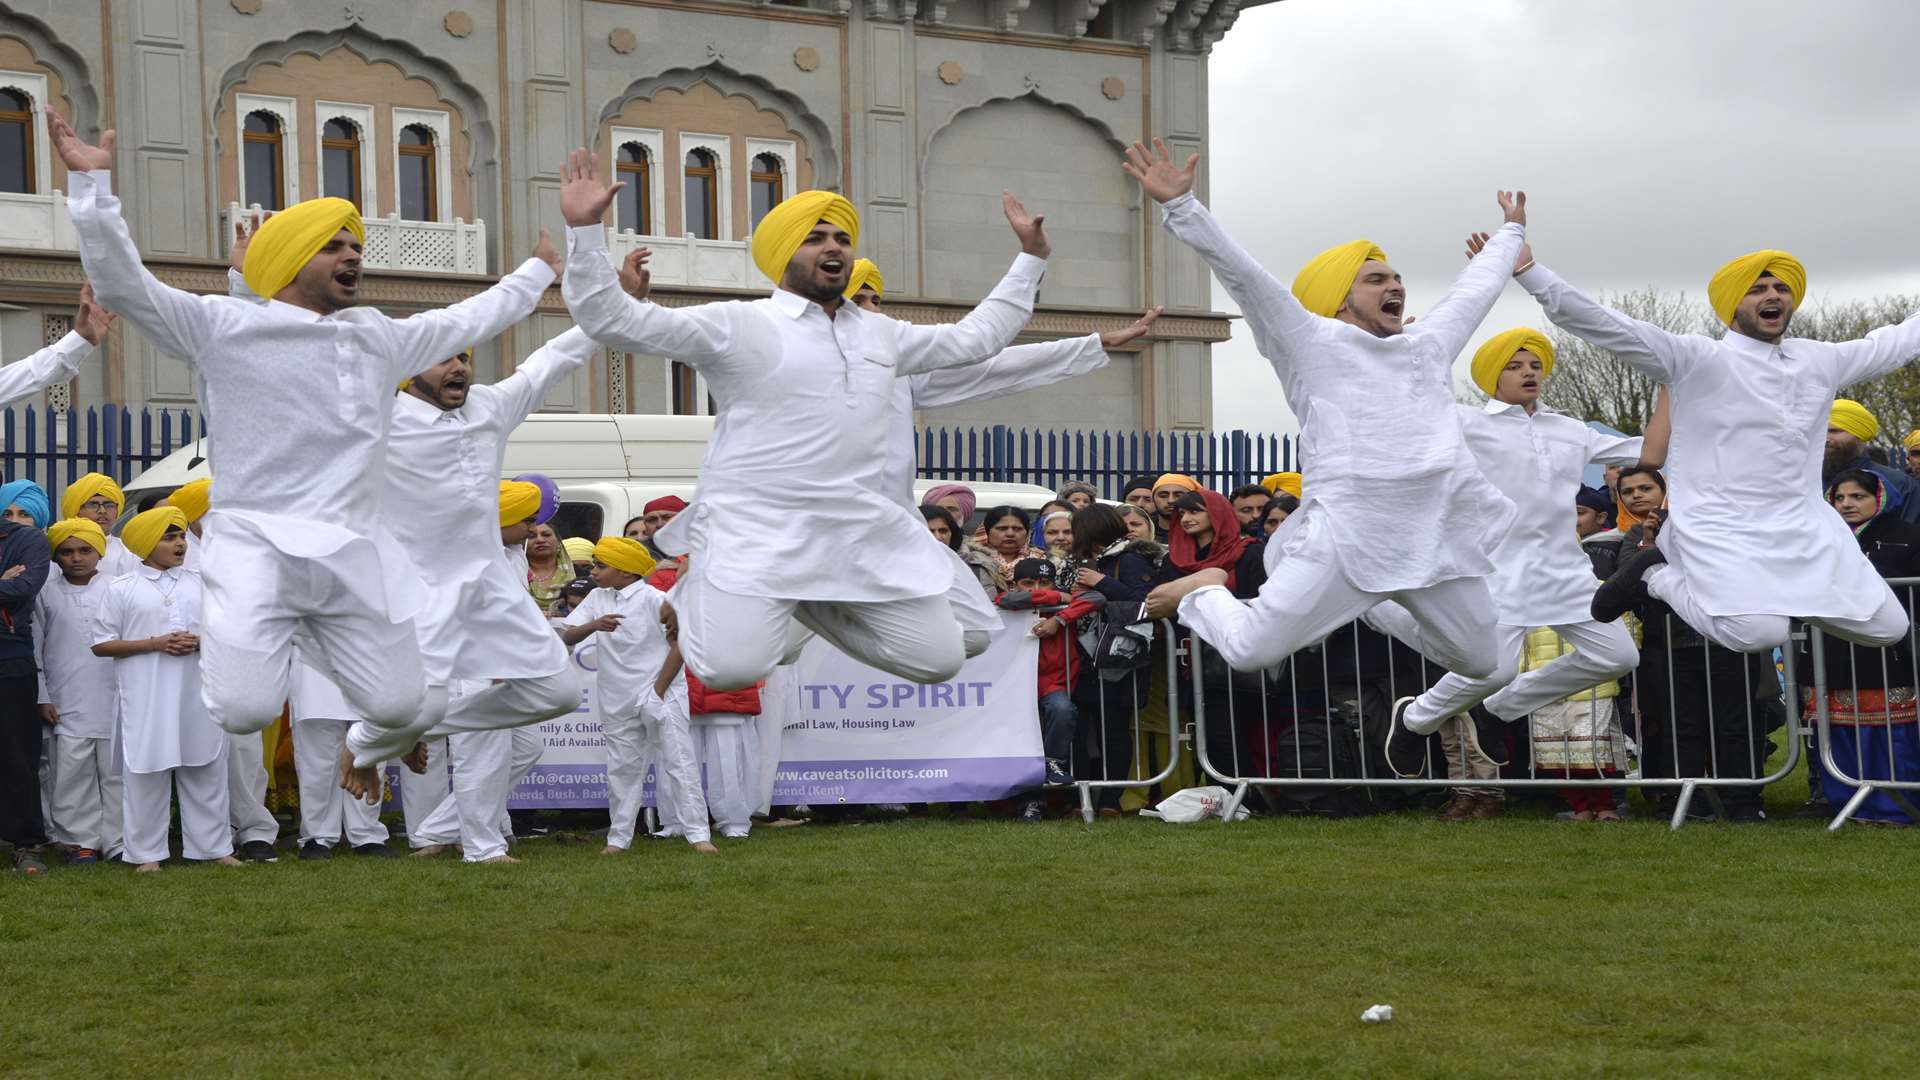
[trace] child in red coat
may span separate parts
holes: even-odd
[[[1055,589],[1053,564],[1043,559],[1023,559],[1013,568],[1014,589],[1002,594],[996,602],[1004,609],[1060,608],[1058,612],[1040,617],[1032,632],[1042,640],[1038,668],[1038,694],[1048,786],[1072,785],[1074,781],[1065,764],[1070,760],[1078,714],[1071,694],[1080,672],[1080,651],[1072,628],[1077,621],[1098,609],[1100,597],[1096,592],[1069,597]],[[1043,807],[1039,800],[1029,800],[1020,813],[1022,820],[1039,821]]]

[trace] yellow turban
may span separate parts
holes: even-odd
[[[782,279],[785,269],[814,226],[823,221],[844,229],[856,246],[859,240],[860,224],[857,210],[845,197],[831,191],[811,190],[793,195],[775,206],[762,220],[752,236],[752,255],[756,265],[765,276],[777,285]]]
[[[1864,442],[1873,440],[1880,433],[1880,425],[1872,413],[1856,401],[1848,399],[1836,399],[1831,408],[1829,426],[1845,431]]]
[[[258,227],[247,246],[243,276],[249,288],[262,299],[270,299],[294,280],[301,269],[344,227],[364,245],[365,233],[360,214],[351,202],[342,198],[328,197],[305,200],[290,208],[277,212]]]
[[[169,528],[178,528],[184,532],[189,524],[185,515],[177,506],[159,506],[134,516],[122,529],[121,538],[128,549],[143,560],[150,556],[154,548]]]
[[[1267,475],[1260,484],[1273,494],[1285,491],[1293,495],[1296,499],[1302,497],[1302,475],[1297,472],[1283,472]]]
[[[655,561],[643,544],[627,537],[604,537],[593,546],[592,556],[611,568],[644,577],[654,569]]]
[[[1916,429],[1908,434],[1902,443],[1905,450],[1912,451],[1920,448],[1920,429]]]
[[[1491,338],[1478,349],[1471,362],[1470,370],[1473,383],[1490,397],[1494,396],[1500,374],[1509,362],[1522,350],[1531,353],[1542,361],[1543,377],[1551,374],[1554,366],[1554,351],[1550,340],[1541,332],[1532,328],[1522,327],[1507,330]]]
[[[868,258],[859,258],[854,263],[844,295],[848,299],[854,298],[863,286],[871,286],[877,297],[884,296],[884,280],[875,263]]]
[[[102,555],[106,555],[107,541],[105,533],[96,522],[86,518],[68,517],[53,524],[47,531],[50,548],[55,551],[68,539],[78,537],[87,543]]]
[[[1329,248],[1313,258],[1296,276],[1290,290],[1308,311],[1329,318],[1333,317],[1345,301],[1363,264],[1371,260],[1387,261],[1385,253],[1371,241],[1362,239]]]
[[[182,511],[188,524],[197,521],[208,511],[209,503],[210,478],[203,478],[188,482],[171,493],[166,500],[166,504]]]
[[[125,508],[125,495],[119,485],[108,476],[95,472],[90,472],[77,479],[64,490],[61,501],[62,518],[72,518],[77,516],[80,508],[94,497],[104,495],[115,504],[116,515]]]
[[[1733,323],[1734,312],[1740,301],[1763,273],[1771,274],[1789,286],[1796,305],[1805,297],[1806,273],[1800,261],[1785,251],[1763,250],[1745,254],[1726,263],[1711,278],[1708,285],[1708,294],[1711,306],[1720,320],[1729,326]]]
[[[1182,474],[1164,474],[1155,481],[1153,489],[1155,492],[1164,487],[1176,487],[1192,492],[1196,492],[1200,490],[1198,483],[1190,477]]]
[[[592,562],[594,548],[593,542],[581,537],[572,537],[563,541],[562,546],[568,561],[574,563]]]
[[[519,523],[533,517],[540,511],[541,493],[537,485],[524,481],[502,480],[499,489],[499,524],[503,527]]]

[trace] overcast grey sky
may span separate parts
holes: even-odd
[[[1409,284],[1409,312],[1417,315],[1441,295],[1461,265],[1465,233],[1498,225],[1497,187],[1529,192],[1529,234],[1540,260],[1589,292],[1656,286],[1704,298],[1706,278],[1725,259],[1754,248],[1784,247],[1808,265],[1810,297],[1844,300],[1893,292],[1920,293],[1920,112],[1920,2],[1902,0],[1286,0],[1249,9],[1211,55],[1211,156],[1203,161],[1213,209],[1234,236],[1285,282],[1322,247],[1364,236],[1380,244]],[[1233,341],[1214,350],[1215,428],[1294,431],[1276,379],[1238,323]],[[1535,304],[1512,284],[1474,342],[1515,324],[1545,325]],[[1215,308],[1236,310],[1216,282]]]

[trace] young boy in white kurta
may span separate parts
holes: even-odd
[[[169,795],[178,794],[184,857],[238,867],[228,820],[226,773],[227,734],[211,720],[203,703],[198,655],[203,593],[198,573],[181,569],[186,547],[186,521],[177,507],[159,507],[134,517],[121,532],[129,549],[144,559],[139,569],[110,583],[95,618],[93,653],[114,660],[116,707],[124,760],[123,787],[125,860],[144,872],[157,871],[168,856]]]
[[[566,617],[562,640],[570,647],[596,633],[596,701],[607,746],[610,828],[604,854],[616,854],[630,848],[639,815],[649,746],[659,716],[645,712],[646,703],[659,700],[652,687],[667,661],[668,643],[659,621],[666,596],[643,580],[655,564],[642,543],[625,537],[605,537],[595,545],[592,578],[598,587]],[[712,850],[704,810],[689,809],[686,793],[698,797],[699,777],[689,729],[682,723],[661,728],[663,768],[656,784],[656,803],[676,802],[698,825],[686,834],[697,849]]]
[[[67,518],[49,527],[48,536],[58,574],[50,578],[37,597],[32,627],[40,669],[40,706],[43,718],[53,726],[49,833],[56,842],[70,846],[69,864],[83,865],[121,854],[123,813],[120,771],[114,741],[115,707],[113,661],[93,655],[94,617],[115,575],[97,569],[110,547],[102,528],[89,518]]]
[[[299,787],[301,859],[327,859],[343,841],[355,854],[390,856],[388,828],[379,819],[379,806],[348,795],[336,782],[335,772],[349,727],[357,719],[337,686],[305,661],[296,658],[290,696],[293,754]]]

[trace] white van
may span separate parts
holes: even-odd
[[[532,415],[510,435],[503,472],[506,477],[531,472],[549,475],[560,488],[562,505],[552,524],[562,537],[617,535],[648,501],[671,494],[691,502],[713,426],[712,417],[621,414],[540,414]],[[191,480],[208,475],[203,440],[188,445],[153,465],[126,485],[129,514],[149,495],[161,495]],[[1033,511],[1054,497],[1052,490],[1031,484],[968,483],[977,493],[979,510],[1005,504]],[[915,483],[916,494],[948,481],[922,478]]]

